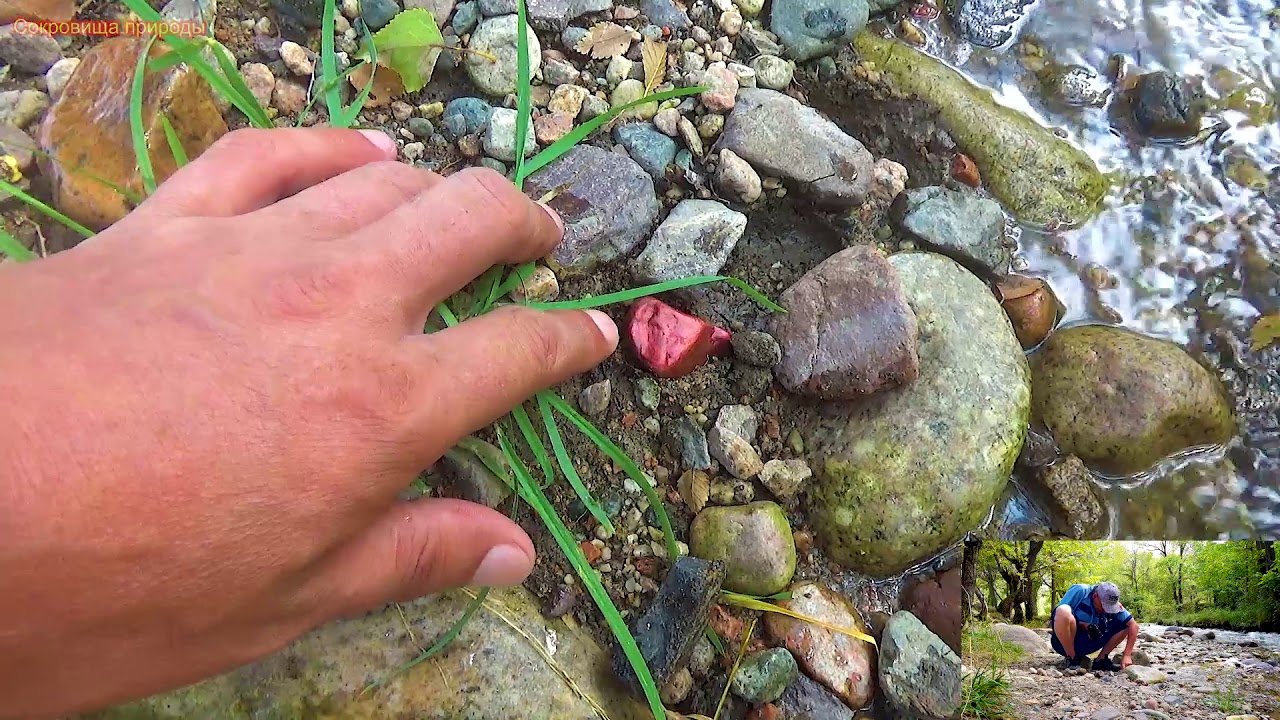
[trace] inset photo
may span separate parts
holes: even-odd
[[[1280,720],[1280,541],[1159,541],[972,541],[966,544],[962,567],[962,605],[963,719],[979,720]]]

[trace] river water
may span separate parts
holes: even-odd
[[[1226,630],[1181,626],[1199,633],[1210,630],[1215,633],[1215,642],[1222,643],[1226,645],[1236,645],[1242,642],[1249,641],[1256,642],[1258,646],[1273,651],[1280,652],[1280,633],[1258,632],[1241,632]],[[1140,623],[1140,629],[1153,635],[1160,636],[1168,626],[1154,624]]]
[[[1022,226],[1019,245],[1028,273],[1047,278],[1067,309],[1066,322],[1105,321],[1176,342],[1219,372],[1235,398],[1241,429],[1229,445],[1172,459],[1141,477],[1096,480],[1111,504],[1111,537],[1280,537],[1280,348],[1250,349],[1249,332],[1259,317],[1280,311],[1280,132],[1275,118],[1280,71],[1280,5],[1270,0],[1042,0],[1031,5],[1012,40],[997,48],[980,48],[952,37],[944,22],[928,24],[926,49],[994,91],[1002,102],[1020,109],[1084,147],[1114,182],[1102,212],[1082,227],[1061,232]],[[1130,75],[1164,69],[1187,76],[1209,104],[1199,137],[1187,142],[1157,142],[1124,130],[1113,99],[1103,107],[1071,107],[1044,90],[1034,71],[1053,64],[1082,66],[1096,71],[1098,86],[1116,88],[1109,78],[1122,65]],[[1016,493],[995,511],[1008,522],[1037,524],[1037,512]]]

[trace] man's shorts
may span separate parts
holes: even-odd
[[[1096,639],[1089,637],[1082,627],[1078,627],[1075,639],[1075,658],[1080,658],[1100,651],[1116,635],[1125,630],[1122,628],[1108,635],[1101,635]],[[1063,646],[1055,632],[1051,638],[1051,646],[1056,653],[1065,657],[1066,653]]]

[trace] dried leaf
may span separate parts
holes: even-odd
[[[645,38],[642,48],[642,56],[645,80],[645,95],[651,94],[665,80],[667,60],[667,48],[665,43],[649,38]]]
[[[690,469],[684,472],[678,480],[678,489],[682,498],[686,504],[694,513],[699,513],[708,502],[710,481],[709,475],[703,471]]]
[[[630,30],[613,22],[602,22],[592,27],[586,37],[575,46],[576,51],[582,54],[588,54],[597,59],[616,57],[625,53],[630,46],[631,42]]]
[[[379,65],[373,76],[373,84],[365,106],[372,107],[380,107],[388,105],[392,100],[405,94],[405,89],[399,74],[393,70]],[[372,67],[370,63],[366,62],[357,66],[348,76],[350,82],[356,89],[362,89],[369,80]]]
[[[1260,318],[1255,324],[1251,332],[1251,350],[1257,352],[1280,342],[1280,312],[1274,312]]]

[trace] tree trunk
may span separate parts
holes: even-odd
[[[971,618],[972,606],[972,597],[976,591],[977,573],[976,573],[978,554],[981,548],[981,540],[966,540],[964,548],[961,573],[962,592],[961,597],[961,620],[962,624]]]
[[[1033,620],[1036,615],[1037,596],[1035,584],[1032,582],[1037,558],[1043,547],[1043,541],[1031,540],[1029,544],[1026,563],[1023,569],[1022,592],[1022,603],[1025,608],[1025,617],[1027,621]]]

